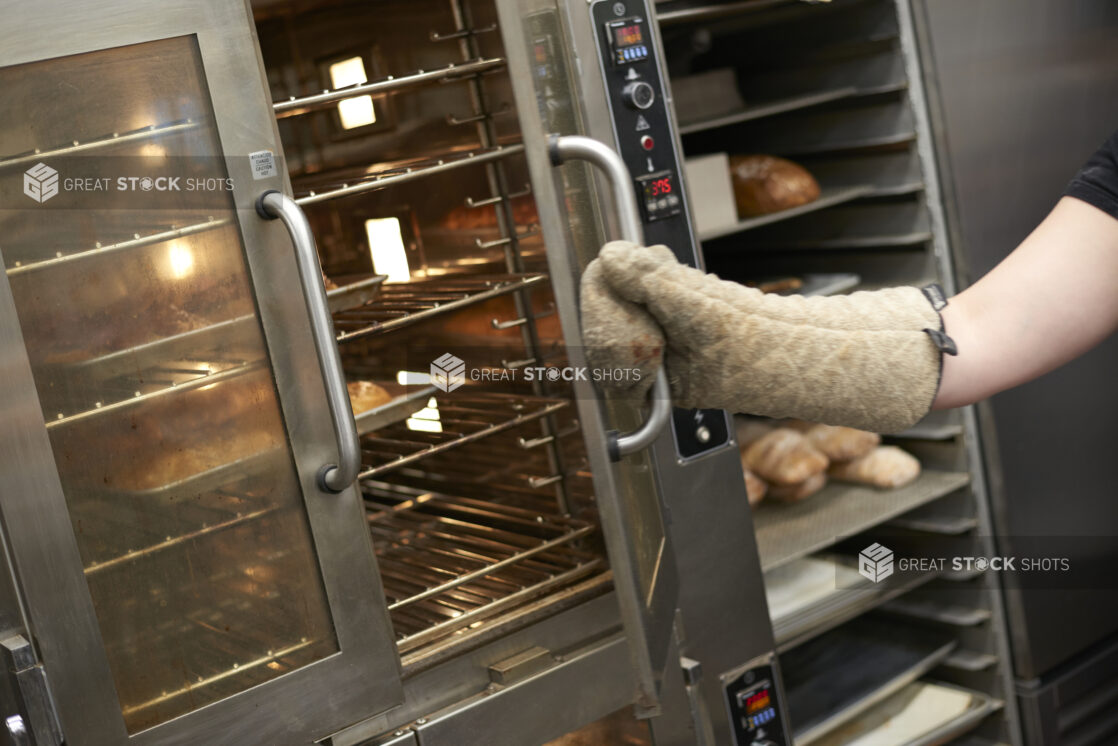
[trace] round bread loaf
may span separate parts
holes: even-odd
[[[730,158],[731,174],[738,215],[742,218],[763,215],[799,206],[816,200],[820,194],[820,187],[814,177],[803,167],[785,159],[767,155],[737,155]]]

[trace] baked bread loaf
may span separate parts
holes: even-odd
[[[821,471],[798,484],[788,485],[772,485],[768,492],[768,496],[786,502],[797,502],[816,493],[824,487],[827,481],[826,471]]]
[[[765,496],[768,489],[768,484],[747,468],[743,467],[744,477],[748,500],[750,506],[756,506]]]
[[[833,479],[884,488],[894,488],[903,486],[915,480],[921,469],[919,461],[910,454],[895,446],[879,446],[863,457],[850,461],[831,464],[830,474]]]
[[[347,383],[348,393],[354,415],[363,412],[390,401],[392,397],[385,389],[370,381],[352,381]]]
[[[811,427],[804,433],[809,442],[832,461],[849,461],[866,455],[881,443],[879,434],[853,428],[818,424]]]
[[[757,440],[745,450],[743,460],[746,467],[773,485],[797,485],[826,470],[829,460],[811,444],[804,435],[790,428],[777,428]]]
[[[775,426],[772,421],[739,415],[734,418],[735,434],[739,449],[743,451],[759,439],[773,430]]]
[[[819,184],[807,170],[795,163],[778,157],[766,155],[737,155],[730,158],[731,175],[738,215],[743,218],[768,214],[806,204],[817,199],[820,194]]]

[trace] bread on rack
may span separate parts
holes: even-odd
[[[917,478],[921,469],[919,461],[912,455],[895,446],[879,446],[860,458],[844,462],[837,462],[831,465],[829,472],[831,477],[837,480],[875,486],[881,488],[897,488],[910,483]]]
[[[322,278],[324,286],[326,290],[333,290],[339,287],[332,279],[325,274],[324,270],[321,270]]]
[[[775,426],[771,420],[745,416],[736,416],[734,420],[735,428],[735,434],[739,449],[743,451],[759,439],[773,430]]]
[[[749,469],[743,466],[744,478],[748,501],[751,507],[757,505],[765,496],[768,490],[768,484]]]
[[[808,441],[832,461],[847,461],[859,458],[867,454],[880,444],[880,435],[867,431],[841,426],[814,424],[804,432]]]
[[[347,390],[354,414],[358,414],[388,402],[393,397],[382,387],[369,381],[360,380],[347,382]]]
[[[769,498],[789,502],[798,502],[818,492],[827,484],[827,474],[824,470],[797,484],[785,485],[771,485],[767,493]]]
[[[812,445],[802,433],[790,428],[777,428],[757,440],[745,450],[743,458],[745,466],[774,486],[799,484],[827,469],[828,458]]]
[[[811,174],[801,166],[785,159],[768,155],[735,155],[730,158],[731,175],[736,205],[739,217],[744,218],[768,214],[803,205],[818,199],[820,192],[819,184]]]

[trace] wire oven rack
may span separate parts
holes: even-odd
[[[407,326],[493,298],[546,282],[548,276],[541,274],[506,274],[498,275],[454,276],[404,283],[385,283],[378,298],[360,307],[334,315],[334,323],[339,343]]]
[[[468,498],[367,480],[363,484],[368,523],[374,542],[399,651],[405,655],[452,636],[476,630],[498,615],[510,612],[606,569],[603,557],[583,545],[597,527],[589,521],[545,513],[524,506],[521,496],[492,489],[489,499]]]
[[[411,429],[407,423],[399,423],[366,436],[362,439],[364,462],[369,465],[358,475],[359,480],[382,475],[404,466],[501,433],[558,412],[568,406],[568,400],[487,392],[471,392],[463,396],[458,393],[435,397],[439,416],[439,431],[433,432]]]
[[[506,61],[502,58],[479,58],[430,70],[422,70],[399,76],[388,76],[382,80],[358,84],[339,89],[326,89],[318,93],[300,97],[291,96],[288,100],[275,102],[273,108],[278,119],[292,117],[328,107],[334,103],[354,96],[379,94],[436,83],[447,83],[503,68]]]

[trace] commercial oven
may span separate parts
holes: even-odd
[[[685,263],[699,263],[656,26],[645,0],[448,2],[165,2],[52,0],[9,10],[0,37],[2,224],[0,498],[6,573],[1,574],[6,733],[14,744],[264,743],[523,744],[548,742],[587,727],[609,743],[791,743],[738,453],[725,412],[671,410],[661,381],[648,404],[603,396],[585,370],[577,313],[578,275],[607,238],[667,242]],[[346,393],[373,392],[371,407]]]

